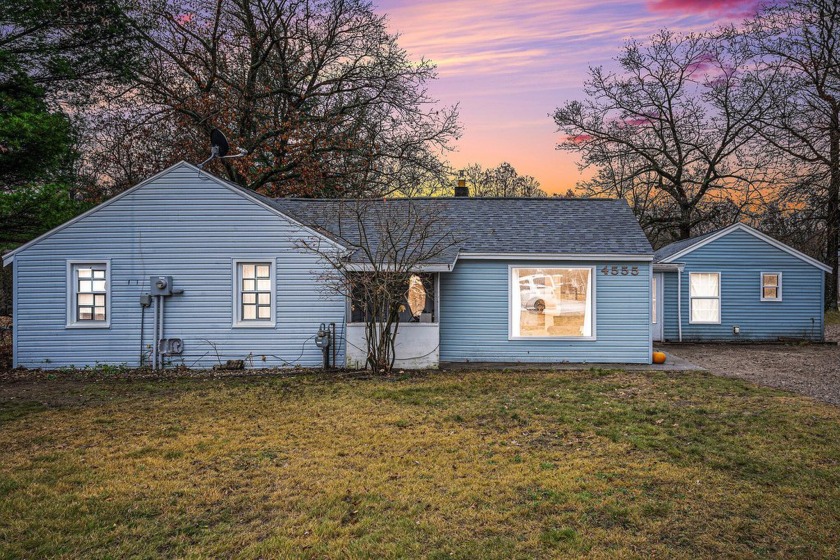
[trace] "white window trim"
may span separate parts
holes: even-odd
[[[760,285],[760,302],[782,302],[782,294],[783,296],[782,287],[783,284],[782,279],[782,272],[769,272],[763,271],[759,273]],[[777,275],[778,279],[778,284],[777,288],[778,298],[765,298],[764,295],[764,278],[763,278],[765,274]]]
[[[720,271],[693,271],[689,273],[688,291],[689,289],[689,324],[705,325],[717,325],[721,324],[723,311],[722,296],[722,275]],[[719,303],[719,316],[717,321],[696,321],[692,320],[693,314],[693,301],[696,299],[716,299],[709,297],[691,297],[691,276],[694,274],[716,274],[718,277],[718,294],[717,299]]]
[[[591,319],[592,325],[592,336],[543,336],[539,337],[519,336],[514,336],[513,331],[514,301],[518,302],[518,298],[513,298],[513,269],[518,268],[534,268],[533,264],[508,265],[508,341],[593,341],[597,340],[597,291],[596,286],[597,280],[596,267],[575,265],[543,267],[550,268],[590,269],[590,283],[592,306],[592,315]]]
[[[272,257],[256,257],[252,258],[238,258],[232,260],[232,327],[237,328],[274,328],[276,325],[276,309],[277,305],[276,296],[277,277],[276,276],[276,258]],[[268,264],[270,268],[270,290],[271,296],[270,319],[263,319],[244,320],[240,317],[241,309],[241,295],[239,269],[241,264]]]
[[[657,307],[660,302],[659,291],[659,287],[661,276],[657,277],[657,275],[662,273],[653,273],[651,268],[650,278],[651,292],[651,324],[653,325],[658,324],[660,319]]]
[[[112,288],[111,275],[111,264],[110,259],[74,259],[66,261],[66,323],[65,328],[72,329],[106,329],[110,328],[113,311],[111,301]],[[75,312],[77,295],[76,290],[74,272],[74,268],[80,265],[105,265],[106,295],[106,321],[77,321]]]

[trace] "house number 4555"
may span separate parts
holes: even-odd
[[[633,267],[612,265],[613,266],[605,266],[599,270],[604,275],[608,275],[615,276],[620,275],[624,276],[628,275],[637,276],[639,272],[638,266],[631,266]]]

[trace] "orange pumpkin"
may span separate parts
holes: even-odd
[[[664,364],[666,360],[666,356],[665,353],[661,352],[653,352],[652,356],[652,360],[654,364]]]

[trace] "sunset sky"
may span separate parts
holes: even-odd
[[[644,39],[663,27],[681,31],[702,31],[727,22],[738,22],[755,11],[758,0],[550,0],[523,1],[509,0],[378,0],[378,11],[388,14],[390,30],[401,33],[400,45],[415,59],[424,57],[438,64],[439,79],[429,88],[432,95],[447,105],[459,103],[464,133],[450,159],[456,167],[476,162],[488,168],[508,160],[520,174],[534,175],[548,192],[564,192],[580,179],[575,156],[554,150],[559,137],[549,113],[564,101],[582,98],[582,85],[589,66],[610,65],[623,43],[629,38]]]

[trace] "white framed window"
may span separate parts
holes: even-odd
[[[275,272],[274,261],[247,260],[235,260],[234,265],[234,326],[251,327],[273,327],[275,322]]]
[[[510,266],[509,271],[509,339],[568,339],[595,340],[595,285],[595,273],[593,267],[522,267]]]
[[[694,272],[689,274],[690,308],[690,324],[721,324],[721,298],[720,294],[721,276],[719,272]]]
[[[761,272],[761,295],[760,300],[763,302],[782,301],[782,272]]]
[[[71,328],[110,328],[111,305],[110,288],[110,261],[67,261],[67,318],[66,327]]]

